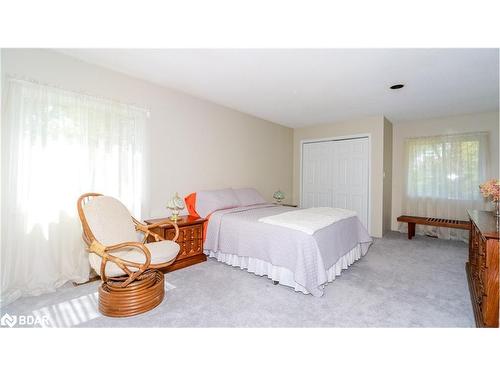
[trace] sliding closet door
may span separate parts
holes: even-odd
[[[333,159],[333,151],[332,142],[317,142],[313,143],[307,143],[303,144],[302,185],[302,199],[301,206],[305,208],[325,206],[326,207],[332,207],[333,203],[333,169],[332,165]]]
[[[362,223],[368,229],[369,166],[369,150],[367,137],[353,140],[334,141],[333,151],[333,206],[337,207],[350,209],[356,211]]]
[[[302,153],[302,208],[324,206],[344,208],[356,211],[362,223],[368,228],[369,176],[369,145],[368,138],[358,138],[354,139],[304,143]]]

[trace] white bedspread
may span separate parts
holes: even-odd
[[[216,211],[211,215],[208,225],[204,249],[205,254],[215,257],[220,260],[234,264],[234,256],[237,256],[239,265],[256,260],[262,261],[274,268],[288,269],[293,276],[286,278],[301,286],[297,290],[306,291],[315,296],[322,296],[324,285],[330,280],[329,274],[330,269],[338,264],[339,260],[343,259],[359,245],[358,258],[365,255],[372,241],[367,231],[356,216],[344,219],[317,231],[312,235],[288,228],[262,223],[258,219],[297,210],[299,209],[269,204],[256,205]],[[342,264],[342,268],[346,267],[354,261],[349,254],[347,261]],[[241,258],[245,258],[244,263],[240,262]],[[273,279],[280,280],[281,276]]]
[[[321,207],[290,211],[276,215],[264,217],[259,219],[259,222],[280,226],[296,230],[298,230],[311,235],[317,231],[330,225],[338,221],[357,215],[355,211],[339,208]]]

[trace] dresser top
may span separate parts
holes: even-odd
[[[474,223],[484,237],[492,239],[500,239],[499,232],[499,224],[500,222],[498,217],[495,217],[491,211],[481,211],[469,209],[467,211],[470,218]]]
[[[197,217],[189,216],[180,216],[178,221],[177,222],[178,227],[188,226],[191,225],[204,223],[207,219]],[[157,222],[169,219],[170,218],[159,218],[155,219],[151,219],[146,220],[144,221],[148,224],[153,224]],[[172,225],[167,225],[164,227],[168,228]]]

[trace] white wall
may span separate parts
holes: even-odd
[[[489,112],[487,113],[481,113],[416,121],[397,123],[393,123],[393,170],[392,193],[392,230],[398,230],[397,216],[401,215],[404,196],[404,181],[406,172],[404,168],[404,143],[405,139],[411,137],[428,136],[446,134],[455,134],[478,131],[488,131],[490,134],[490,140],[489,151],[491,163],[488,172],[488,178],[499,178],[499,112]]]
[[[302,140],[319,139],[362,134],[370,134],[371,138],[371,154],[370,177],[371,181],[370,204],[371,213],[370,218],[370,226],[369,231],[373,236],[380,237],[383,235],[383,183],[384,161],[384,116],[376,116],[345,122],[300,128],[294,129],[293,177],[293,199],[294,203],[299,203],[300,199],[300,166],[301,150],[300,145]]]
[[[390,147],[391,127],[389,121],[382,116],[378,116],[332,124],[292,129],[275,124],[169,89],[119,73],[82,62],[62,54],[48,50],[28,49],[2,49],[2,84],[6,84],[5,75],[30,78],[71,90],[80,91],[146,107],[152,112],[149,122],[151,174],[148,178],[150,187],[143,217],[159,217],[168,213],[164,206],[171,194],[176,191],[183,195],[196,190],[226,187],[255,186],[270,200],[275,189],[281,188],[295,203],[299,203],[300,185],[300,140],[313,139],[371,133],[371,234],[380,237],[387,229],[388,212],[392,211],[391,228],[397,230],[396,218],[401,214],[404,176],[404,139],[409,137],[478,131],[490,131],[490,150],[492,163],[489,174],[491,178],[499,176],[499,112],[475,114],[392,124],[392,157]]]
[[[384,172],[383,177],[383,234],[391,230],[392,201],[392,175],[393,153],[393,126],[391,122],[384,117],[384,140],[383,163],[383,168]]]
[[[2,74],[30,78],[67,89],[80,91],[146,107],[150,110],[151,116],[148,123],[150,142],[148,147],[150,160],[149,192],[143,213],[144,218],[164,216],[169,213],[164,207],[168,198],[176,191],[183,195],[201,189],[253,186],[263,193],[267,199],[272,199],[272,193],[280,187],[289,197],[292,191],[292,129],[253,117],[194,97],[116,72],[82,62],[73,58],[50,50],[28,49],[3,49],[2,54]]]

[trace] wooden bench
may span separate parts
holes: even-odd
[[[431,226],[453,228],[466,230],[470,230],[470,222],[466,221],[450,219],[445,219],[424,217],[412,216],[403,215],[397,218],[397,222],[404,222],[408,223],[408,239],[412,239],[415,235],[415,230],[416,224],[423,225],[427,225]]]

